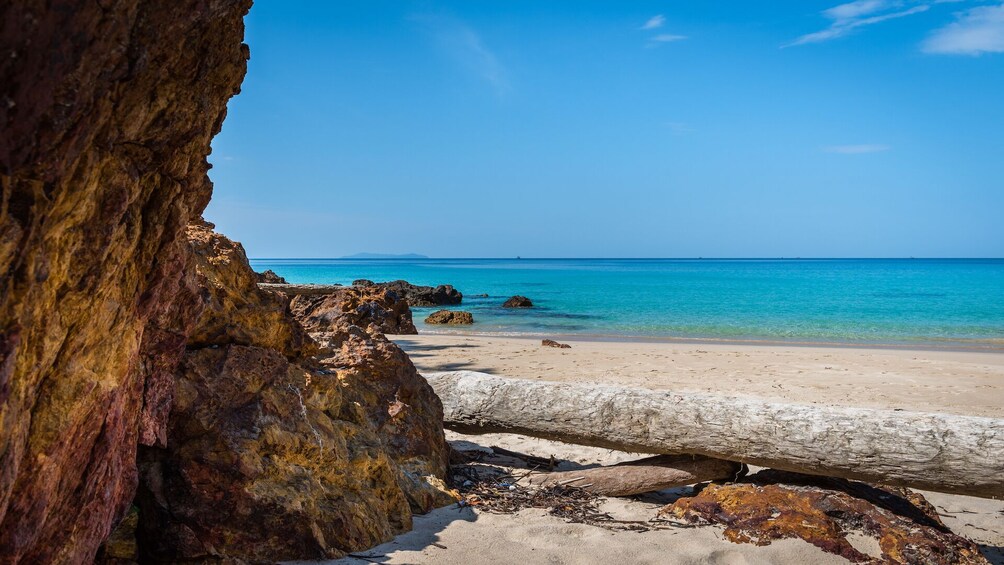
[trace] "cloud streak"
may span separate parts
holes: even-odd
[[[657,29],[663,26],[665,22],[665,17],[661,14],[652,17],[643,24],[640,28],[642,30],[648,30]]]
[[[824,147],[823,150],[828,153],[832,153],[849,155],[875,153],[889,151],[892,147],[882,144],[856,144],[854,145],[837,145]]]
[[[823,42],[843,37],[860,28],[880,23],[888,20],[900,18],[924,12],[930,8],[930,4],[926,3],[903,9],[903,2],[898,0],[857,0],[832,7],[822,12],[823,16],[831,20],[830,26],[819,31],[803,35],[781,47],[789,47],[807,44]]]
[[[956,21],[933,32],[921,45],[922,52],[936,54],[975,55],[1004,52],[1004,4],[976,7],[956,14]]]
[[[450,57],[492,86],[498,95],[503,95],[512,90],[507,71],[493,52],[474,29],[459,20],[450,17],[421,15],[412,18],[423,24]]]

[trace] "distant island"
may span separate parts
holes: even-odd
[[[428,259],[429,257],[424,255],[412,253],[402,254],[392,254],[370,253],[358,253],[351,255],[343,256],[342,259]]]

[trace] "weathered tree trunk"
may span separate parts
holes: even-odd
[[[698,482],[738,478],[744,467],[739,463],[701,456],[683,455],[661,455],[621,464],[570,471],[533,474],[528,477],[531,484],[544,486],[565,485],[581,488],[597,495],[610,496],[627,496],[693,484]]]
[[[1004,419],[877,409],[775,403],[756,398],[694,393],[682,393],[599,385],[580,385],[502,378],[475,372],[459,371],[425,374],[443,402],[446,427],[465,433],[517,433],[577,444],[655,454],[690,453],[798,472],[992,498],[1004,497]]]

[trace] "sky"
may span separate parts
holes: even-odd
[[[1004,257],[1004,2],[912,0],[725,2],[490,1],[257,1],[246,19],[251,58],[241,94],[231,100],[223,129],[212,145],[214,197],[204,216],[256,257],[337,257],[355,253],[415,253],[442,257]]]

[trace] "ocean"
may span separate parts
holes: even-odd
[[[809,342],[818,343],[919,345],[1004,350],[1004,259],[406,259],[252,259],[255,270],[272,269],[292,283],[348,284],[360,278],[382,281],[401,279],[420,285],[452,284],[464,294],[463,304],[454,308],[473,312],[475,325],[458,327],[428,326],[421,321],[435,308],[413,308],[419,332],[559,337],[570,336],[696,340]],[[506,298],[517,294],[529,297],[536,307],[525,311],[500,308]]]

